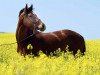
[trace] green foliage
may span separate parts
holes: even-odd
[[[16,52],[16,44],[0,46],[0,75],[100,75],[100,40],[87,40],[86,42],[86,46],[87,50],[86,51],[85,56],[83,56],[79,57],[80,53],[79,50],[77,55],[78,59],[77,57],[76,60],[70,52],[65,53],[61,53],[60,51],[59,56],[60,57],[53,57],[55,56],[49,57],[48,57],[44,54],[41,52],[40,51],[40,56],[38,57],[34,57],[33,59],[31,55],[29,55],[25,57],[24,57],[20,55]],[[5,33],[7,34],[0,34],[0,44],[11,43],[16,41],[15,38],[15,34],[9,34]],[[28,48],[31,48],[31,45],[29,45]],[[55,53],[57,53],[56,51]],[[58,51],[59,53],[59,50]]]

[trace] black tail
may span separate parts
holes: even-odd
[[[83,42],[81,48],[81,54],[82,52],[83,56],[86,51],[85,41],[83,37],[81,38],[83,38]]]

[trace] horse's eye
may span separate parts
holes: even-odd
[[[32,17],[32,15],[29,15],[29,17]]]

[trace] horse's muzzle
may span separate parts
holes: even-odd
[[[46,29],[46,27],[44,23],[41,23],[43,24],[38,26],[38,30],[43,31],[47,30]]]

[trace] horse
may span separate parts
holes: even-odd
[[[30,20],[28,16],[24,17],[25,16],[24,13],[27,15],[29,15],[31,12],[28,13],[27,11],[28,10],[27,8],[27,4],[26,7],[25,7],[23,12],[20,14],[19,18],[20,21],[22,21],[20,22],[24,24],[17,23],[19,24],[17,25],[21,27],[18,29],[17,30],[18,33],[16,34],[19,36],[16,36],[20,39],[22,39],[32,34],[33,34],[32,36],[25,40],[19,45],[23,47],[21,47],[17,49],[18,53],[20,50],[22,54],[29,54],[31,53],[35,55],[36,56],[38,56],[38,52],[41,50],[42,52],[48,56],[49,56],[51,52],[53,53],[55,51],[59,48],[61,49],[59,50],[66,52],[66,47],[68,46],[69,51],[73,52],[74,57],[79,49],[83,56],[86,50],[85,45],[85,41],[83,37],[83,36],[76,32],[68,29],[59,30],[59,31],[50,32],[46,33],[41,31],[41,30],[39,31],[37,30],[42,29],[44,32],[45,30],[44,25],[42,22],[40,26],[40,24],[37,24],[33,25]],[[33,48],[32,49],[31,51],[27,50],[27,48],[26,48],[28,44],[31,44]],[[27,19],[27,21],[23,19],[21,19],[20,18],[22,18],[22,16]],[[26,28],[23,27],[26,26]],[[30,22],[28,22],[29,20]]]
[[[44,31],[46,28],[45,24],[41,21],[33,11],[33,6],[32,4],[29,8],[27,4],[26,4],[25,8],[21,9],[19,13],[19,18],[17,27],[16,31],[16,35],[17,47],[17,52],[20,53],[20,54],[25,56],[26,55],[31,53],[29,49],[28,51],[27,48],[28,44],[30,44],[31,38],[32,35],[34,30],[36,29],[37,30]],[[30,26],[30,30],[29,28]]]

